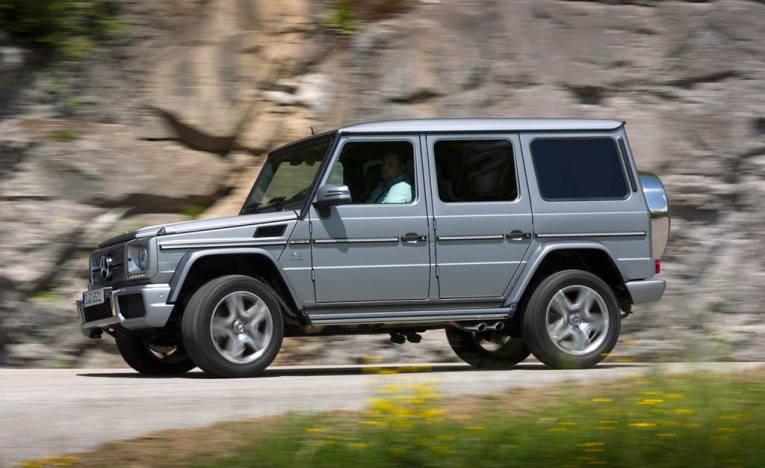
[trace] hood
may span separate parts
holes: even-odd
[[[293,211],[262,213],[218,218],[171,223],[145,227],[131,232],[126,232],[99,244],[98,249],[135,239],[174,234],[187,233],[251,225],[256,225],[275,222],[295,220],[299,216]]]

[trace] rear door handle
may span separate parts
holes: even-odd
[[[531,239],[531,233],[524,232],[520,230],[513,230],[508,234],[506,235],[507,239],[515,241],[526,240]]]
[[[428,237],[419,235],[416,233],[408,233],[400,238],[402,243],[407,243],[411,244],[416,243],[420,241],[426,241]]]

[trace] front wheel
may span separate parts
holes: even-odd
[[[521,338],[510,336],[506,330],[496,331],[470,332],[450,327],[445,329],[448,342],[458,357],[474,367],[486,369],[509,369],[527,358],[531,353]]]
[[[281,311],[272,289],[260,281],[246,276],[232,275],[211,280],[194,293],[186,308],[181,327],[184,344],[194,362],[206,373],[219,377],[251,377],[263,371],[275,358],[281,346],[284,326]]]
[[[164,343],[160,340],[147,337],[117,336],[115,339],[118,351],[128,365],[140,373],[148,375],[178,375],[183,374],[196,367],[194,362],[190,359],[182,344],[172,344]]]
[[[588,272],[579,270],[565,270],[548,276],[535,288],[525,308],[522,323],[522,334],[529,348],[537,359],[553,368],[589,368],[601,361],[609,354],[617,342],[620,330],[620,315],[616,298],[610,287],[600,278]]]

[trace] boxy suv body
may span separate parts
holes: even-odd
[[[238,216],[148,227],[104,241],[90,257],[90,286],[77,305],[84,335],[98,339],[104,331],[115,337],[119,351],[129,365],[145,374],[179,374],[197,366],[211,375],[227,377],[254,376],[272,363],[285,336],[386,333],[394,343],[417,342],[425,330],[445,329],[449,343],[459,357],[478,368],[509,368],[532,354],[551,367],[591,367],[607,356],[618,340],[621,319],[630,314],[634,305],[660,300],[666,283],[654,277],[670,231],[666,193],[657,176],[637,172],[622,121],[606,120],[506,119],[432,119],[376,122],[352,125],[291,144],[271,152]],[[386,195],[395,184],[398,198]]]

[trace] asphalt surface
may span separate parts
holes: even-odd
[[[62,370],[24,369],[0,369],[0,466],[9,467],[23,461],[93,449],[106,442],[136,437],[159,430],[205,426],[218,422],[253,418],[295,412],[362,409],[380,382],[412,382],[434,379],[448,396],[495,393],[524,387],[533,388],[565,381],[594,383],[647,372],[656,365],[624,364],[602,364],[593,369],[556,371],[534,363],[520,365],[509,371],[476,371],[464,365],[427,364],[401,366],[409,372],[394,374],[375,374],[375,368],[358,366],[269,368],[261,377],[248,379],[213,379],[196,370],[182,377],[168,378],[146,377],[126,369],[70,369]],[[765,363],[696,363],[664,365],[660,367],[675,371],[702,369],[725,372],[760,367]]]

